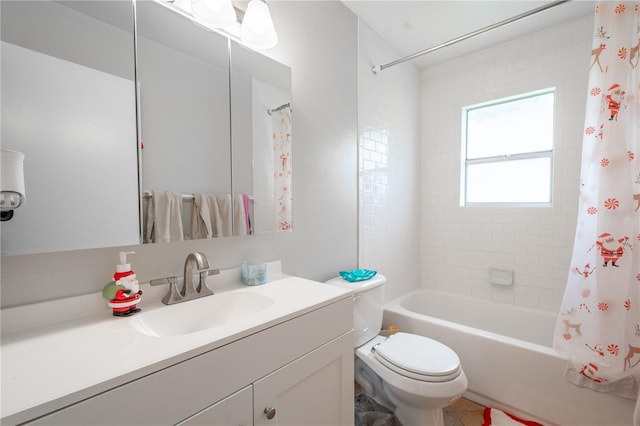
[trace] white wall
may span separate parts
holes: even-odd
[[[586,17],[425,70],[422,74],[422,117],[421,196],[422,202],[421,227],[421,279],[424,286],[485,299],[558,311],[568,273],[577,215],[582,134],[590,57],[592,30],[592,17]],[[461,135],[461,110],[463,106],[549,87],[556,87],[556,113],[553,208],[465,208],[459,206]],[[513,269],[516,284],[506,288],[489,285],[488,267]],[[522,129],[528,133],[536,129]]]
[[[288,1],[269,3],[280,38],[279,45],[267,53],[292,68],[294,123],[294,232],[207,240],[165,243],[124,247],[137,253],[129,258],[140,282],[181,273],[186,255],[195,250],[203,251],[210,259],[213,267],[224,268],[238,266],[245,258],[271,260],[282,259],[285,272],[316,280],[325,280],[337,275],[339,270],[357,267],[357,21],[355,16],[340,2]],[[1,280],[2,307],[99,291],[111,279],[121,246],[114,248],[6,257],[2,257]]]
[[[359,264],[361,268],[378,270],[388,278],[385,297],[389,300],[419,285],[419,231],[420,185],[419,176],[420,128],[420,74],[417,68],[409,62],[393,67],[374,75],[371,70],[373,66],[389,62],[403,56],[392,48],[360,19],[359,24],[359,103],[358,107],[359,141]]]

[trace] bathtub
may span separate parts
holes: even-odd
[[[545,311],[518,307],[446,293],[420,289],[385,304],[383,326],[396,325],[400,330],[433,338],[445,344],[457,352],[469,383],[465,397],[480,404],[497,408],[523,418],[540,422],[545,425],[580,426],[596,425],[617,426],[631,425],[635,401],[593,391],[573,385],[564,379],[566,359],[562,354],[552,349],[551,344],[556,315]]]

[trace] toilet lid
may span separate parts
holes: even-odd
[[[433,382],[442,382],[452,380],[459,376],[461,370],[459,358],[455,352],[444,344],[429,338],[412,334],[399,332],[395,334],[377,346],[375,350],[375,355],[378,360],[387,367],[400,374],[417,380]]]

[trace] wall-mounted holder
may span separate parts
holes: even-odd
[[[0,221],[7,221],[12,218],[16,209],[24,202],[25,198],[24,169],[23,165],[25,157],[23,153],[16,151],[2,149],[0,152]]]
[[[489,280],[491,284],[503,286],[508,286],[514,284],[513,277],[513,270],[509,270],[493,268],[489,268]]]

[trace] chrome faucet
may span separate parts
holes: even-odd
[[[210,269],[209,262],[205,254],[199,252],[189,253],[185,261],[184,270],[184,277],[169,277],[151,280],[149,284],[153,286],[164,284],[169,284],[169,291],[162,300],[163,303],[168,305],[195,299],[215,294],[206,284],[206,277],[212,275],[219,274],[219,269]],[[193,277],[197,272],[199,276],[199,281],[196,287]],[[181,289],[178,288],[182,282]]]

